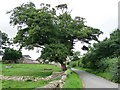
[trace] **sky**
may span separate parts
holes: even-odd
[[[97,28],[101,30],[104,34],[100,36],[100,38],[98,39],[102,40],[106,37],[109,37],[109,34],[113,31],[118,28],[118,4],[119,0],[1,0],[0,3],[0,30],[8,34],[10,38],[12,38],[16,35],[17,31],[16,27],[11,26],[9,23],[10,19],[9,20],[10,15],[8,14],[6,14],[6,12],[11,10],[16,7],[22,4],[30,1],[34,2],[37,7],[39,8],[40,3],[52,4],[50,5],[55,6],[59,4],[65,4],[65,2],[68,6],[69,10],[72,10],[71,14],[74,18],[74,16],[79,16],[85,18],[87,22],[86,25],[91,26],[95,28]],[[33,51],[28,51],[23,49],[23,55],[28,54],[34,59],[36,59],[40,54],[41,53],[36,53],[37,49],[38,50],[37,48]],[[79,42],[77,42],[74,47],[75,49],[75,51],[81,51],[81,43]],[[83,51],[82,52],[83,54]]]

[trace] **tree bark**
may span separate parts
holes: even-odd
[[[61,62],[61,67],[63,71],[66,71],[67,69],[66,64],[62,63]]]

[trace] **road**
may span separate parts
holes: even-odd
[[[118,84],[111,82],[103,78],[90,73],[80,70],[79,70],[72,68],[72,70],[79,74],[81,79],[82,79],[84,88],[112,88],[113,90],[118,90]],[[113,88],[117,88],[115,89],[114,89]]]

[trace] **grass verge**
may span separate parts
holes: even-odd
[[[65,83],[63,87],[64,88],[83,88],[82,80],[80,79],[79,75],[74,72],[70,70],[69,69],[67,73],[68,75],[67,79],[66,77]]]

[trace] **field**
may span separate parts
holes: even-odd
[[[43,86],[47,84],[49,84],[47,83],[51,81],[46,81],[42,80],[34,82],[30,81],[15,81],[7,80],[3,80],[2,83],[2,88],[32,88],[30,89]]]
[[[2,64],[2,75],[7,76],[30,76],[42,78],[40,77],[46,77],[50,75],[54,72],[60,72],[61,70],[61,68],[57,66],[53,65],[43,64]],[[10,88],[8,89],[13,88],[32,88],[30,89],[43,86],[49,83],[50,81],[51,80],[45,81],[47,80],[42,80],[34,82],[35,81],[19,81],[7,80],[3,80],[2,83],[2,88]],[[13,66],[10,68],[6,68],[6,66]]]
[[[44,77],[48,76],[52,74],[52,72],[60,72],[61,71],[60,67],[54,65],[40,64],[8,64],[10,65],[6,64],[3,64],[2,67],[2,75],[7,76],[29,76],[40,77]],[[12,66],[12,68],[6,68],[6,66]],[[51,69],[52,70],[47,70],[47,69]]]

